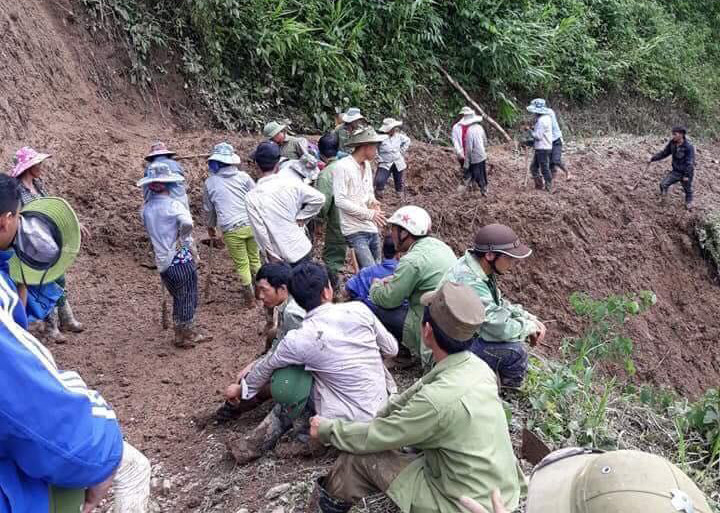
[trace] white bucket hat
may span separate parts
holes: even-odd
[[[155,182],[162,183],[173,183],[182,182],[186,179],[181,175],[173,171],[168,164],[161,162],[154,162],[147,166],[144,177],[135,184],[139,187]]]
[[[208,159],[208,161],[215,161],[230,165],[238,165],[241,161],[240,157],[235,152],[233,146],[228,143],[224,142],[216,145],[213,149],[212,153]]]
[[[473,110],[472,113],[464,115],[462,119],[459,122],[461,125],[466,126],[482,122],[483,120],[483,116],[477,115]]]
[[[541,98],[535,98],[530,104],[527,108],[527,111],[538,115],[549,114],[550,110],[546,106],[546,101]]]
[[[365,120],[366,119],[361,113],[360,109],[355,107],[350,107],[342,116],[342,121],[345,123],[351,123],[361,119]]]
[[[470,115],[474,115],[475,113],[475,111],[471,108],[467,106],[465,106],[460,110],[459,115],[465,116]]]
[[[382,126],[377,131],[384,133],[388,133],[394,128],[402,126],[404,122],[391,118],[385,118],[382,123]]]

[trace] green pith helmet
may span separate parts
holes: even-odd
[[[296,365],[292,365],[275,371],[271,378],[271,394],[274,401],[285,406],[290,417],[295,418],[301,414],[307,403],[313,382],[312,374],[304,369],[304,366]]]

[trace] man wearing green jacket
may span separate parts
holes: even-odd
[[[485,305],[485,320],[476,334],[470,350],[482,359],[499,375],[502,386],[516,388],[521,386],[527,371],[528,355],[525,340],[529,341],[532,346],[541,342],[545,336],[546,328],[536,317],[528,312],[520,305],[512,303],[503,298],[497,284],[497,276],[508,272],[516,261],[530,256],[532,252],[529,247],[522,243],[512,229],[504,225],[492,224],[480,228],[475,236],[474,247],[466,252],[448,272],[443,281],[464,284],[473,289]]]
[[[432,371],[378,412],[377,417],[368,423],[313,417],[310,422],[310,435],[343,451],[329,474],[317,481],[315,498],[322,513],[346,513],[359,499],[378,492],[385,492],[404,513],[459,512],[458,502],[462,496],[472,499],[490,509],[492,491],[498,488],[503,502],[512,511],[517,507],[523,478],[514,455],[503,406],[499,398],[494,374],[486,364],[467,351],[473,336],[484,320],[484,304],[468,286],[446,283],[438,291],[425,294],[421,300],[425,308],[422,323],[423,343],[429,348],[436,364]],[[408,447],[415,449],[411,455],[403,451]]]
[[[394,274],[384,280],[376,282],[370,289],[370,298],[374,304],[385,309],[393,309],[401,306],[405,300],[409,300],[409,310],[405,320],[402,343],[406,347],[416,356],[420,356],[424,367],[431,365],[431,353],[422,343],[420,333],[423,308],[419,300],[422,294],[436,289],[445,274],[456,263],[456,256],[448,245],[436,238],[428,236],[431,228],[431,220],[429,214],[422,208],[415,206],[405,206],[397,210],[388,221],[392,237],[398,252],[407,252],[400,259]]]
[[[323,260],[327,268],[333,290],[338,292],[338,274],[345,264],[347,245],[340,227],[340,216],[334,200],[333,189],[333,171],[335,167],[339,145],[339,139],[336,133],[330,132],[321,137],[318,142],[318,148],[322,159],[327,165],[318,178],[315,185],[317,189],[325,195],[325,202],[318,216],[325,224],[325,238],[323,250]]]

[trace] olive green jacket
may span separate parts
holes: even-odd
[[[420,297],[426,292],[435,290],[445,274],[455,263],[457,259],[451,248],[443,242],[433,237],[425,237],[420,239],[411,246],[408,252],[400,259],[393,275],[380,282],[373,284],[370,290],[370,298],[375,305],[388,309],[399,307],[405,300],[409,300],[409,309],[404,325],[402,343],[416,355],[424,354],[424,364],[428,363],[429,353],[423,350],[424,346],[421,341],[421,324],[424,308],[420,301]]]
[[[323,171],[321,171],[315,185],[316,188],[325,195],[325,202],[318,216],[319,219],[325,222],[325,241],[335,241],[345,242],[345,238],[342,234],[340,226],[340,215],[334,200],[333,189],[333,171],[336,166],[337,160],[333,159]]]
[[[308,142],[306,139],[288,135],[280,147],[281,158],[282,157],[292,160],[300,159],[308,150]]]
[[[441,283],[449,282],[467,285],[475,291],[485,304],[485,320],[477,334],[480,337],[489,342],[521,342],[537,331],[536,317],[528,312],[520,305],[511,303],[503,298],[494,278],[486,275],[480,264],[471,253],[466,252],[448,272],[443,279]]]
[[[490,496],[493,489],[498,488],[509,512],[517,508],[523,479],[514,455],[504,410],[498,395],[495,375],[485,363],[467,351],[448,356],[409,389],[386,405],[370,423],[324,420],[319,427],[320,440],[348,453],[366,454],[412,447],[423,451],[394,479],[386,493],[405,513],[454,512],[463,511],[458,504],[460,497],[466,496],[477,500],[492,512]]]

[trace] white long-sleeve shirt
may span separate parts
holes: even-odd
[[[410,146],[411,142],[409,137],[401,132],[397,132],[385,140],[379,145],[378,152],[378,167],[388,169],[394,164],[397,170],[401,171],[405,170],[407,166],[404,156]]]
[[[213,173],[206,179],[203,194],[203,207],[207,215],[207,222],[210,227],[218,227],[224,233],[236,227],[249,225],[245,202],[246,195],[255,187],[255,183],[249,175],[233,166],[226,166]]]
[[[178,250],[178,241],[183,241],[183,245],[189,245],[188,238],[192,234],[193,224],[192,216],[183,203],[165,194],[152,194],[150,198],[145,204],[141,213],[142,220],[152,244],[155,255],[155,261],[160,274],[169,268]]]
[[[308,312],[300,328],[290,331],[278,344],[274,351],[257,362],[241,383],[244,400],[254,397],[263,386],[268,383],[275,370],[292,365],[304,365],[305,369],[313,374],[312,397],[317,415],[325,418],[358,421],[370,421],[388,399],[388,392],[396,393],[396,386],[383,362],[383,356],[391,357],[397,355],[398,345],[396,340],[368,308],[361,302],[326,303]]]
[[[305,221],[318,214],[326,200],[322,193],[300,181],[284,179],[276,174],[259,179],[256,186],[246,197],[246,209],[255,239],[261,252],[267,257],[293,264],[308,254],[313,246],[303,230],[296,221]]]
[[[486,160],[487,156],[485,148],[486,140],[486,135],[484,129],[478,122],[470,126],[466,132],[464,150],[464,167],[467,168],[472,164],[477,164]]]
[[[464,158],[464,150],[462,140],[462,126],[459,122],[453,125],[452,132],[452,139],[453,147],[457,157]]]
[[[335,203],[340,216],[340,226],[342,234],[346,236],[360,232],[377,233],[378,229],[373,221],[374,211],[370,208],[376,201],[374,194],[372,169],[369,162],[365,162],[362,167],[351,155],[336,161],[333,170],[333,192]]]
[[[553,133],[552,128],[552,117],[546,114],[538,116],[533,130],[534,146],[535,150],[551,150],[553,141],[552,137]]]

